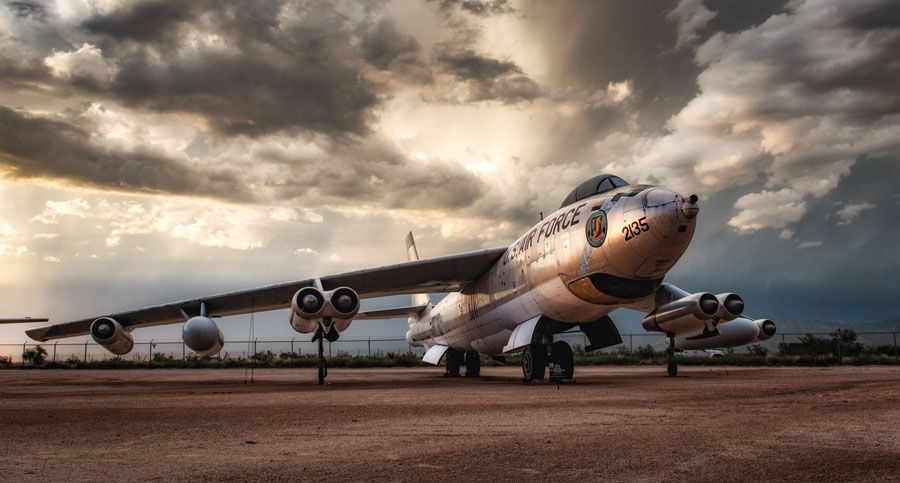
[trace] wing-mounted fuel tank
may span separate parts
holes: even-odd
[[[190,318],[185,324],[182,329],[182,338],[186,346],[201,356],[211,356],[216,354],[224,347],[224,336],[214,320],[206,316],[205,311],[202,315]]]
[[[292,299],[291,307],[292,311],[290,321],[292,327],[297,331],[303,333],[312,333],[322,324],[334,326],[339,332],[346,330],[360,309],[360,300],[358,294],[352,289],[348,287],[342,287],[327,291],[323,291],[320,287],[312,286],[303,288],[297,291]]]
[[[766,319],[753,320],[746,317],[738,317],[732,320],[720,322],[716,325],[715,330],[702,329],[693,333],[688,333],[676,338],[675,344],[677,348],[686,349],[707,349],[739,346],[767,340],[776,334],[776,326],[773,321]]]
[[[123,355],[129,353],[134,346],[133,337],[119,322],[112,318],[108,317],[100,317],[92,322],[90,329],[90,334],[94,341],[110,352],[116,355]]]

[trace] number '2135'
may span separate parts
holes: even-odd
[[[650,228],[646,220],[646,217],[643,217],[638,220],[631,223],[623,227],[622,231],[625,235],[625,240],[627,241],[639,235],[643,232],[649,231]]]

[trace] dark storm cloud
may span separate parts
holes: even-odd
[[[28,18],[28,17],[40,20],[45,20],[47,17],[47,11],[45,6],[38,3],[26,1],[10,1],[6,3],[7,7],[19,18]]]
[[[437,4],[440,10],[449,13],[457,9],[474,15],[483,17],[500,14],[514,13],[515,9],[509,4],[508,0],[428,0]]]
[[[162,1],[147,1],[135,4],[129,8],[117,10],[107,15],[94,16],[82,22],[81,27],[90,33],[106,35],[118,41],[129,40],[140,42],[159,43],[164,40],[170,40],[176,37],[181,26],[195,17],[208,2],[198,1],[182,2]]]
[[[124,152],[91,144],[91,133],[83,128],[61,120],[28,115],[0,106],[0,164],[9,169],[7,175],[16,178],[43,178],[66,181],[106,189],[214,197],[238,201],[248,201],[251,197],[238,179],[230,174],[212,171],[198,171],[185,166],[175,160],[144,150]]]
[[[529,78],[515,62],[495,59],[481,55],[471,50],[458,50],[451,48],[442,48],[436,52],[435,61],[439,69],[466,83],[469,90],[468,101],[480,101],[495,100],[508,104],[532,100],[542,96],[542,91],[539,85]]]
[[[430,84],[433,80],[432,69],[422,57],[422,48],[419,42],[414,36],[399,32],[393,20],[385,16],[363,32],[360,43],[362,56],[364,60],[378,69],[388,71],[407,76],[417,83],[422,84]]]
[[[277,2],[169,2],[156,1],[126,5],[106,15],[92,17],[82,23],[82,28],[103,50],[103,55],[118,67],[118,73],[108,84],[80,85],[95,95],[111,97],[129,106],[161,112],[185,112],[201,115],[212,128],[223,134],[256,136],[282,131],[308,131],[336,135],[366,133],[375,107],[379,104],[378,86],[361,77],[362,62],[356,60],[351,32],[351,19],[324,2],[310,2],[288,8]]]
[[[321,155],[300,157],[291,152],[266,150],[257,153],[261,159],[285,166],[282,183],[275,187],[278,197],[313,200],[317,203],[353,206],[362,203],[372,203],[386,208],[455,210],[467,207],[481,199],[488,192],[488,186],[479,178],[454,161],[409,159],[391,143],[373,138],[365,140],[346,140],[331,144]]]

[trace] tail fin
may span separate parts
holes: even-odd
[[[412,232],[408,232],[406,239],[406,243],[408,256],[409,261],[418,261],[419,257]],[[412,305],[427,305],[430,301],[428,294],[414,294],[412,297]]]

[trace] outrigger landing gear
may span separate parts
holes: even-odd
[[[677,377],[677,365],[675,359],[675,346],[674,335],[669,335],[669,347],[667,351],[667,373],[669,377]]]

